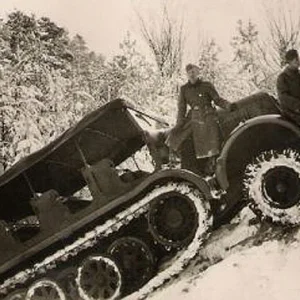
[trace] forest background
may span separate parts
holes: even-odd
[[[186,40],[190,33],[186,30],[185,14],[175,13],[166,0],[152,17],[136,10],[136,24],[139,29],[140,39],[134,39],[129,32],[121,39],[118,52],[110,57],[90,50],[83,36],[78,34],[72,35],[64,28],[47,17],[40,17],[16,10],[2,17],[0,24],[0,167],[1,173],[21,158],[41,148],[74,124],[87,113],[116,98],[124,98],[137,108],[164,119],[172,125],[175,120],[178,89],[186,80],[184,70],[187,48]],[[230,42],[230,58],[224,59],[218,41],[212,37],[194,36],[197,45],[195,62],[199,65],[202,77],[213,82],[221,95],[230,101],[235,101],[258,91],[264,91],[276,96],[276,78],[284,66],[284,52],[292,48],[300,49],[300,17],[292,13],[295,8],[288,7],[282,2],[281,8],[275,11],[270,7],[265,7],[265,17],[263,25],[259,25],[250,19],[238,21]],[[149,56],[139,49],[141,43],[147,46]]]

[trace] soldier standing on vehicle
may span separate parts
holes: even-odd
[[[215,106],[230,110],[234,108],[235,104],[231,103],[220,97],[213,84],[199,78],[199,68],[195,65],[189,63],[186,67],[188,82],[181,87],[178,103],[178,111],[177,122],[170,135],[168,142],[171,148],[176,151],[179,150],[183,168],[196,172],[203,170],[205,174],[211,174],[214,172],[215,158],[219,154],[221,141],[220,130]]]
[[[300,64],[298,50],[293,49],[286,52],[285,58],[287,65],[283,72],[278,76],[277,83],[277,91],[283,115],[300,124],[300,77],[299,68]]]

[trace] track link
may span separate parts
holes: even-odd
[[[97,226],[92,230],[87,232],[81,237],[74,242],[55,252],[41,261],[34,264],[30,267],[19,272],[10,278],[5,280],[0,286],[0,293],[3,297],[15,289],[20,286],[26,287],[27,282],[32,280],[41,275],[45,276],[49,271],[55,269],[59,263],[65,262],[76,256],[82,251],[96,245],[100,240],[117,232],[123,227],[128,225],[134,220],[148,213],[151,201],[155,199],[160,195],[168,192],[177,191],[189,197],[194,203],[198,216],[198,227],[192,241],[183,249],[179,250],[169,263],[164,265],[154,277],[140,289],[138,293],[133,293],[130,299],[140,299],[144,298],[155,289],[162,285],[166,281],[181,272],[188,263],[197,253],[202,243],[206,239],[212,225],[212,219],[208,201],[204,199],[203,194],[196,188],[186,182],[175,182],[171,181],[163,185],[156,186],[141,199],[125,210],[117,214],[114,218],[107,220],[104,224]]]

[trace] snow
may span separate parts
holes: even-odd
[[[10,23],[4,22],[0,42],[1,50],[1,59],[4,64],[1,73],[0,91],[2,96],[1,117],[1,161],[6,162],[1,166],[3,171],[24,156],[37,150],[67,129],[85,114],[111,99],[118,97],[124,97],[142,112],[161,117],[170,124],[175,121],[178,86],[183,83],[183,77],[179,74],[171,78],[162,76],[152,64],[137,51],[136,43],[129,36],[122,42],[119,53],[110,60],[105,61],[89,52],[82,38],[71,40],[65,30],[63,35],[56,34],[52,42],[41,40],[37,37],[48,34],[59,33],[58,27],[50,22],[38,20],[32,17],[32,22],[37,25],[28,29],[25,14],[16,13],[9,16]],[[199,241],[195,240],[191,245],[168,270],[164,270],[147,285],[128,299],[140,298],[146,295],[175,273],[182,272],[177,279],[173,279],[153,293],[150,299],[220,299],[280,299],[299,299],[300,292],[296,280],[299,270],[299,238],[288,244],[279,239],[265,242],[258,247],[254,244],[263,236],[274,238],[276,234],[269,229],[265,232],[260,224],[250,225],[253,214],[247,209],[231,223],[214,232],[205,246],[197,253]],[[243,51],[246,61],[235,61],[222,65],[215,55],[217,50],[214,43],[206,45],[199,57],[205,78],[213,80],[220,94],[232,102],[254,93],[258,87],[262,87],[274,93],[274,79],[273,70],[266,70],[266,77],[263,84],[256,84],[258,54],[251,55],[250,68],[243,68],[253,51],[242,41],[236,50]],[[154,195],[148,196],[114,218],[85,234],[82,238],[58,251],[43,261],[34,263],[31,269],[23,271],[6,281],[2,288],[31,278],[36,270],[50,269],[52,263],[58,260],[65,260],[80,250],[93,245],[94,236],[103,237],[117,230],[123,225],[121,220],[128,222],[134,217],[129,214],[142,214]],[[135,154],[135,162],[131,157],[119,167],[137,170],[136,162],[144,170],[153,171],[149,153],[143,149]],[[259,171],[255,164],[252,176],[252,193],[258,202],[262,199],[261,195]],[[159,129],[157,124],[136,118],[144,130]],[[8,42],[12,36],[19,36],[21,45],[14,50]],[[299,219],[299,207],[295,207],[288,212],[296,224]],[[70,51],[76,56],[72,62],[62,58],[61,54]],[[195,253],[196,255],[189,267],[181,272],[182,267]],[[288,159],[284,165],[295,165],[300,175],[300,164]],[[276,210],[269,211],[265,203],[259,203],[264,213],[277,213]],[[271,166],[265,163],[260,168],[261,172]],[[30,38],[33,29],[36,33],[34,39]],[[18,48],[17,55],[11,55]]]
[[[231,299],[250,300],[284,299],[288,300],[299,299],[300,291],[299,279],[300,271],[300,255],[299,257],[300,245],[296,242],[288,246],[283,242],[275,241],[271,241],[263,244],[263,245],[242,251],[233,255],[216,265],[208,269],[206,272],[191,279],[187,279],[167,289],[150,299],[154,300],[167,299],[187,299],[191,300],[195,299],[224,300]]]
[[[85,233],[85,235],[66,247],[57,251],[40,262],[35,263],[32,267],[18,273],[4,282],[0,287],[1,293],[6,293],[8,288],[12,287],[18,283],[24,283],[30,278],[42,273],[47,269],[54,268],[59,261],[65,261],[71,256],[75,255],[82,250],[93,246],[98,241],[95,237],[101,238],[119,230],[124,225],[133,219],[147,211],[149,203],[163,193],[168,193],[172,191],[176,191],[183,194],[188,194],[190,199],[194,202],[199,218],[199,225],[193,240],[185,250],[179,252],[170,265],[164,269],[144,286],[140,291],[132,296],[131,299],[139,299],[146,296],[156,288],[160,286],[167,280],[173,276],[180,273],[184,267],[196,254],[211,224],[212,220],[208,215],[208,209],[207,204],[203,201],[198,201],[201,197],[198,190],[194,190],[184,183],[176,183],[171,182],[161,187],[156,187],[143,198],[139,201],[135,203],[127,209],[121,212],[112,219],[107,220],[105,223],[96,227],[91,231]]]
[[[50,288],[50,291],[49,296],[50,296],[55,290],[58,295],[59,299],[64,300],[66,300],[66,297],[64,293],[61,289],[54,281],[45,279],[43,280],[38,281],[30,287],[26,295],[25,300],[29,300],[33,298],[35,298],[38,296],[36,295],[40,293],[40,288]]]
[[[196,255],[198,250],[200,246],[203,242],[212,224],[212,218],[208,216],[208,207],[206,201],[199,201],[202,197],[198,190],[192,188],[183,183],[175,183],[171,182],[162,187],[158,188],[151,192],[152,197],[155,198],[161,194],[176,191],[181,194],[188,195],[190,199],[194,202],[195,208],[197,210],[198,218],[199,225],[195,234],[194,238],[188,246],[187,248],[180,251],[170,263],[144,286],[137,292],[132,294],[125,299],[130,300],[142,299],[149,295],[156,288],[161,286],[165,282],[181,272],[184,268],[187,263]]]
[[[249,222],[254,216],[247,207],[243,212],[241,216],[232,223],[221,228],[214,233],[207,244],[199,253],[193,264],[176,279],[151,295],[148,299],[153,300],[174,299],[187,300],[225,300],[229,299],[250,300],[254,299],[258,300],[281,299],[290,300],[299,299],[300,291],[299,279],[300,271],[300,234],[298,230],[291,235],[289,240],[284,240],[279,237],[282,228],[274,231],[271,226],[267,226],[267,231],[262,224],[250,225]],[[258,243],[259,239],[263,237],[265,231],[269,233],[269,239],[262,243]]]
[[[298,280],[300,273],[300,259],[299,255],[300,245],[296,242],[291,245],[287,245],[283,242],[275,241],[270,241],[261,246],[248,249],[235,254],[209,269],[199,276],[185,280],[165,290],[162,293],[150,299],[156,300],[161,299],[211,299],[215,300],[238,299],[264,299],[262,300],[271,299],[298,299],[300,292],[300,288]]]
[[[255,202],[255,204],[264,216],[271,217],[273,221],[279,221],[284,224],[299,224],[300,220],[300,209],[298,204],[286,209],[276,208],[271,205],[272,199],[263,192],[263,187],[262,183],[265,175],[268,171],[275,168],[275,166],[280,167],[284,167],[294,171],[300,179],[300,161],[299,154],[292,150],[287,150],[282,153],[274,151],[267,151],[259,156],[254,164],[248,166],[246,171],[248,178],[245,182],[249,197],[251,199]]]

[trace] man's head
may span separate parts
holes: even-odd
[[[285,55],[285,59],[289,67],[293,69],[298,69],[300,66],[299,55],[297,50],[293,49],[289,50],[288,50]]]
[[[186,67],[186,71],[188,79],[191,83],[195,83],[197,80],[199,76],[200,71],[198,66],[197,66],[193,64],[188,64]]]

